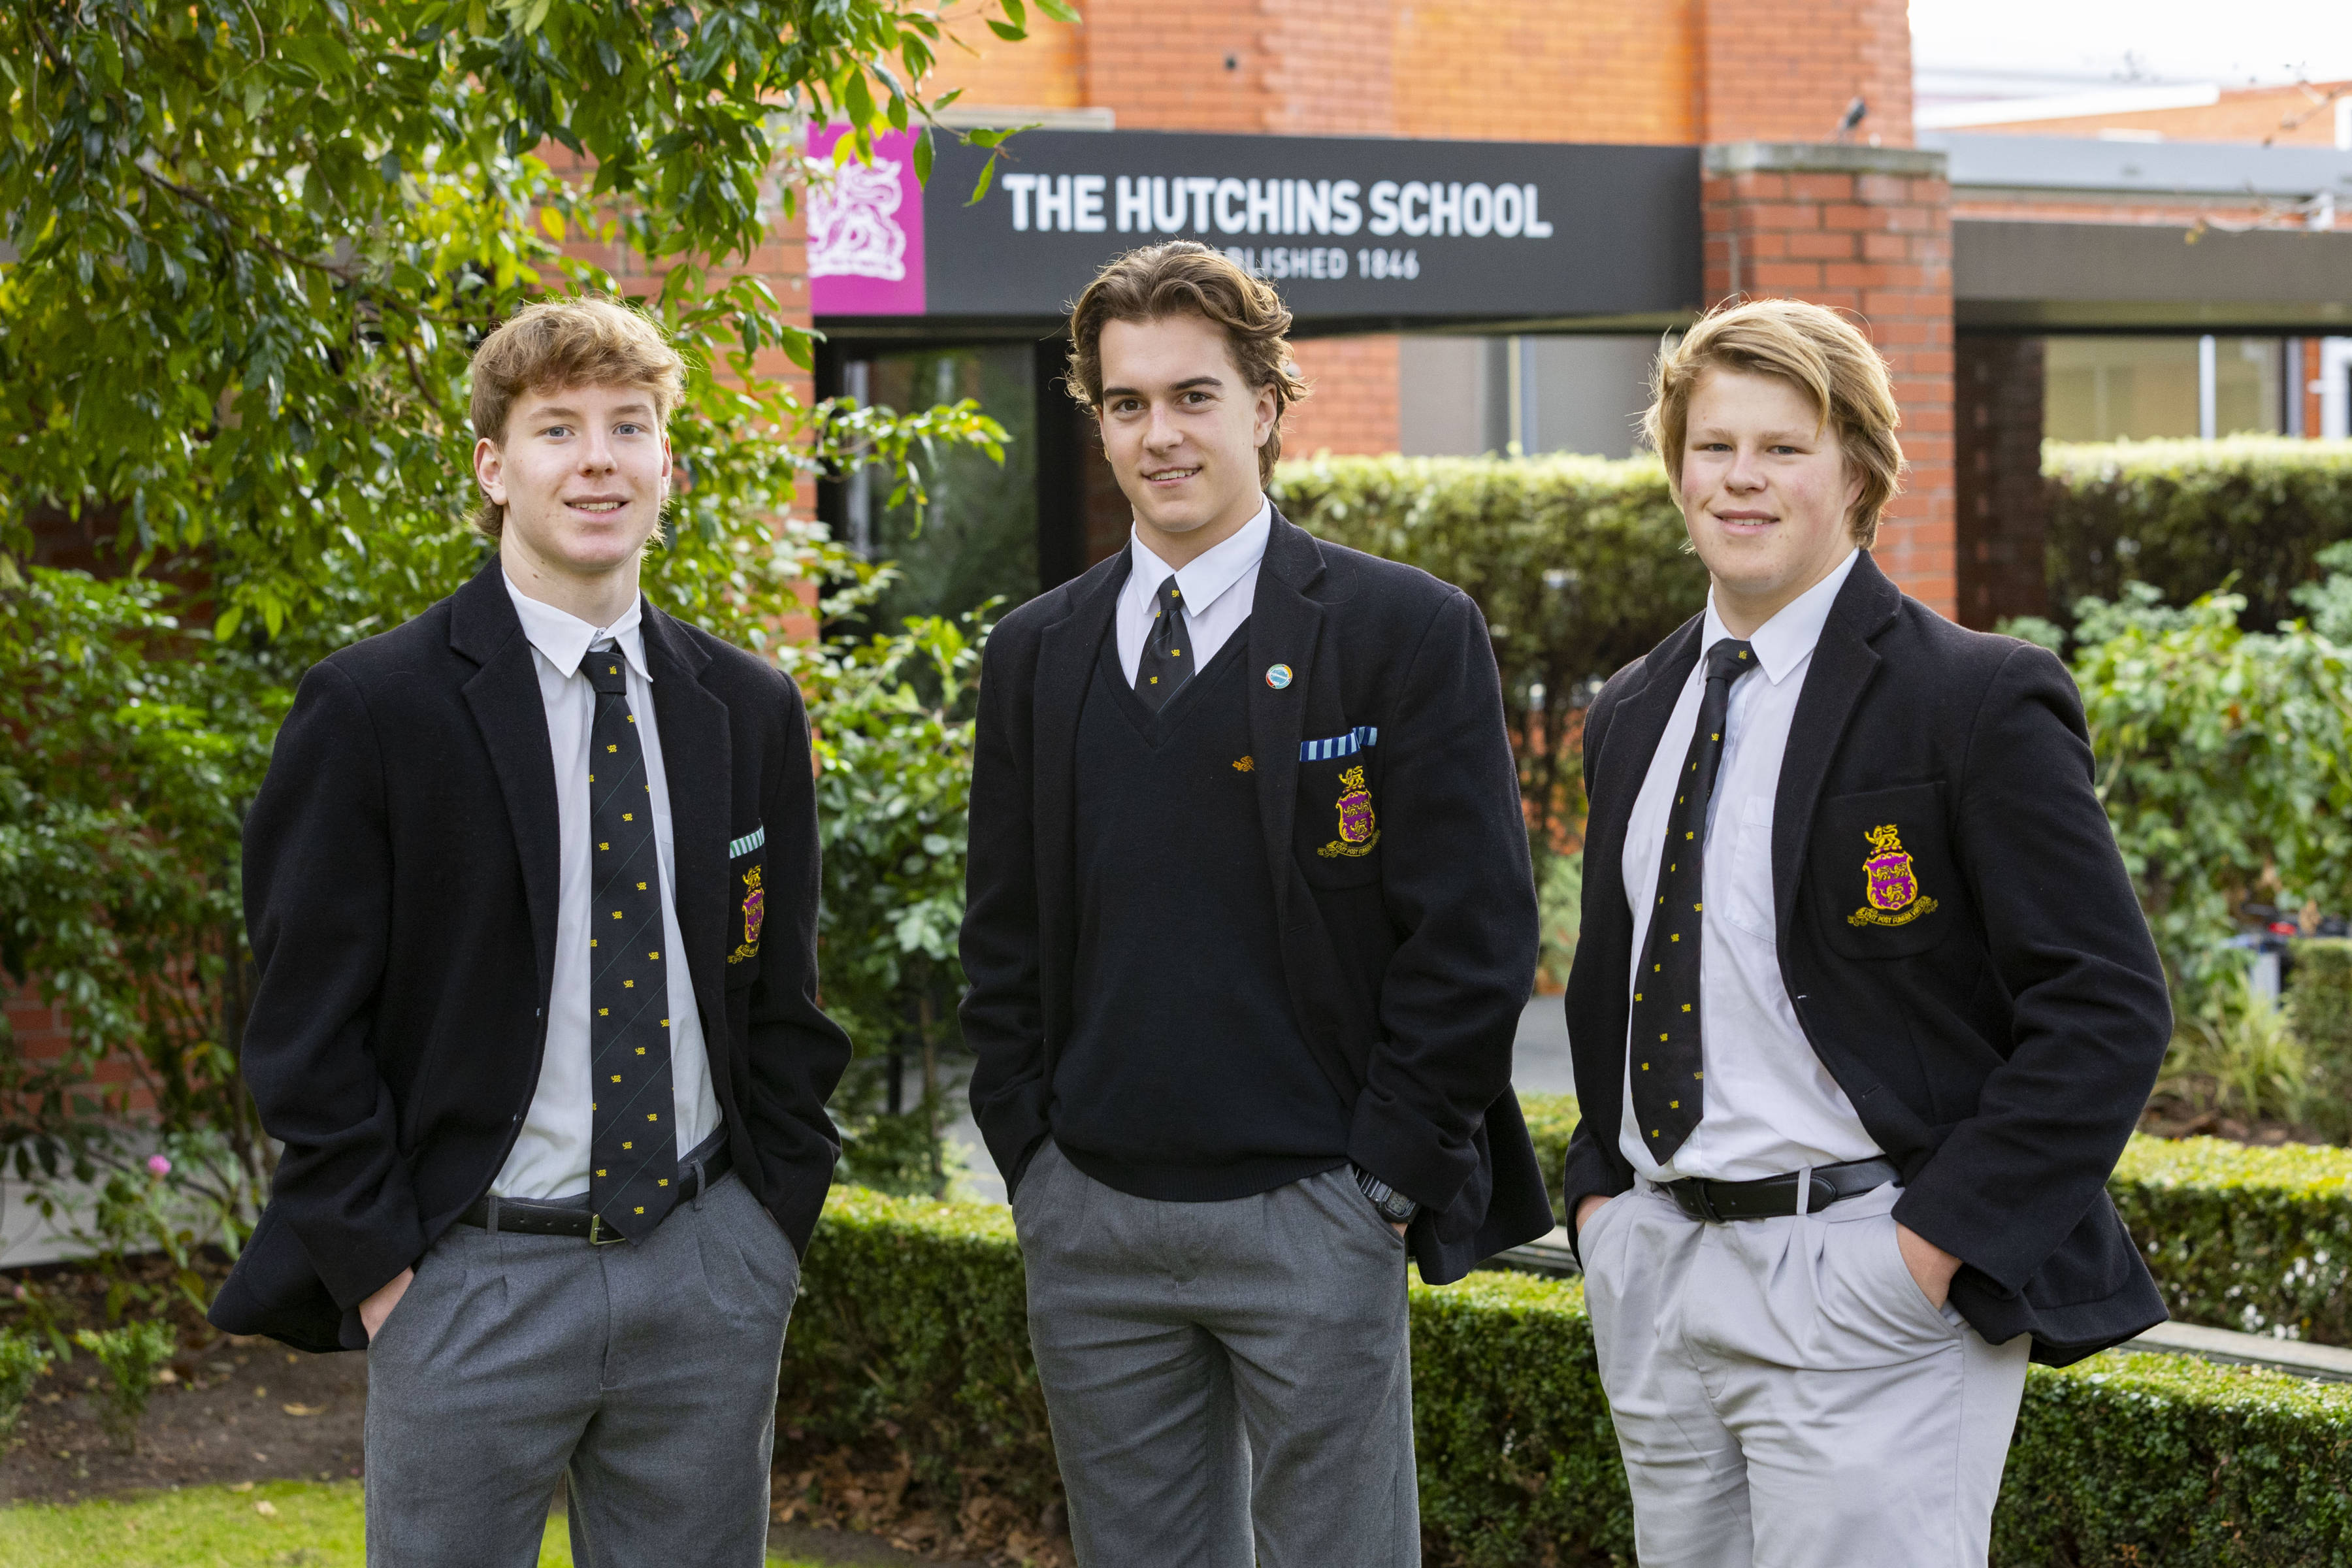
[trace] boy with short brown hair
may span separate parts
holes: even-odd
[[[367,1550],[371,1564],[535,1563],[552,1491],[564,1478],[576,1562],[757,1565],[764,1560],[770,1452],[782,1332],[838,1146],[824,1104],[850,1051],[815,1001],[816,837],[807,725],[797,690],[775,668],[646,605],[637,580],[667,498],[679,362],[652,321],[612,300],[535,304],[488,337],[476,356],[478,526],[497,550],[472,581],[404,626],[333,654],[306,675],[245,830],[246,893],[258,980],[242,1060],[267,1129],[285,1144],[270,1203],[210,1314],[226,1331],[368,1353]]]
[[[1177,242],[1112,261],[1073,310],[1073,382],[1135,516],[1127,550],[1007,616],[990,639],[981,691],[963,955],[973,1112],[1009,1184],[1027,1271],[1030,1328],[1081,1563],[1108,1568],[1408,1567],[1420,1560],[1404,1275],[1408,1254],[1433,1283],[1551,1228],[1550,1210],[1509,1082],[1512,1039],[1534,977],[1534,896],[1497,674],[1480,615],[1464,594],[1419,572],[1318,541],[1279,517],[1264,494],[1286,405],[1301,395],[1279,299],[1221,253]]]

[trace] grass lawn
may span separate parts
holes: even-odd
[[[361,1484],[272,1481],[239,1492],[216,1486],[119,1500],[0,1508],[0,1563],[10,1568],[364,1568],[364,1531]],[[540,1558],[541,1568],[571,1568],[572,1559],[564,1525],[559,1519],[550,1522]],[[771,1556],[769,1568],[823,1568],[818,1564]]]

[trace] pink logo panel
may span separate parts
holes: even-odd
[[[913,172],[911,153],[917,132],[894,132],[876,138],[874,160],[869,166],[852,160],[836,167],[829,190],[814,184],[806,193],[807,256],[814,315],[923,315],[926,300],[922,189]],[[811,132],[811,155],[828,158],[846,128],[826,125]]]

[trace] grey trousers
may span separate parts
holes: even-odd
[[[1030,1163],[1013,1204],[1026,1268],[1030,1329],[1081,1568],[1418,1568],[1420,1554],[1403,1243],[1341,1169],[1244,1199],[1210,1203],[1158,1202],[1124,1194],[1085,1175],[1048,1141]]]
[[[371,1568],[527,1568],[535,1563],[558,1477],[568,1475],[572,1554],[582,1568],[636,1568],[648,1564],[757,1568],[765,1561],[771,1457],[781,1347],[800,1271],[790,1240],[732,1173],[640,1241],[592,1247],[585,1240],[454,1227],[432,1247],[369,1349],[365,1472],[367,1559]]]
[[[1988,1345],[1951,1306],[1932,1307],[1900,1258],[1891,1210],[1900,1191],[1890,1185],[1805,1216],[1708,1224],[1687,1218],[1667,1195],[1644,1184],[1601,1208],[1581,1235],[1588,1306],[1633,1502],[1638,1561],[1654,1568],[1984,1568],[1995,1500],[2024,1384],[2031,1338]]]

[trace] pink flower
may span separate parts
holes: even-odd
[[[172,1164],[168,1158],[159,1152],[150,1156],[145,1163],[147,1168],[153,1176],[160,1177],[167,1175],[172,1171]]]

